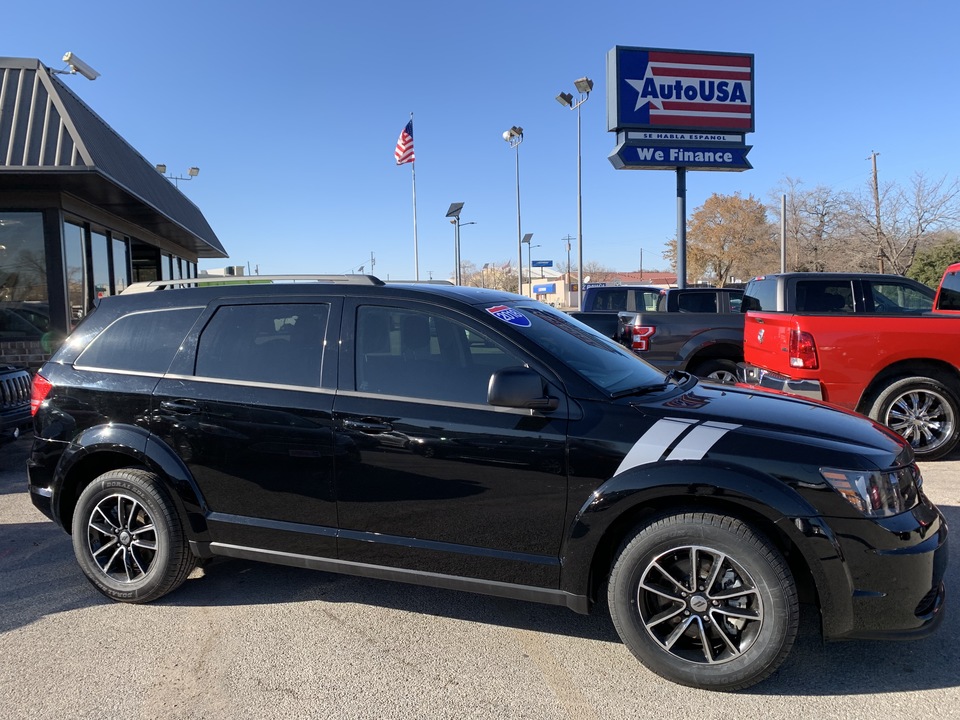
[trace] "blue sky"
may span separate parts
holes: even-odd
[[[102,74],[92,83],[78,76],[64,78],[79,96],[152,163],[165,163],[173,175],[198,165],[201,175],[178,186],[204,213],[231,259],[200,262],[201,269],[237,263],[266,273],[371,271],[384,278],[412,279],[415,273],[411,165],[395,166],[393,147],[412,111],[415,124],[417,218],[420,277],[451,277],[454,264],[454,229],[444,217],[450,202],[464,202],[461,256],[475,263],[516,261],[516,165],[502,132],[514,124],[525,130],[519,156],[522,232],[533,232],[534,258],[566,261],[565,236],[576,236],[576,115],[554,100],[583,75],[595,80],[594,92],[582,107],[583,260],[625,272],[643,267],[668,267],[660,253],[676,231],[676,181],[673,171],[615,171],[607,158],[616,143],[606,128],[605,54],[616,45],[755,54],[756,131],[747,137],[753,169],[745,172],[688,172],[688,215],[713,193],[753,195],[766,201],[786,176],[846,191],[864,187],[871,177],[870,152],[877,151],[880,182],[908,184],[913,173],[952,178],[958,174],[958,4],[950,0],[903,2],[660,2],[420,2],[168,1],[164,3],[51,1],[5,4],[3,55],[37,58],[55,70],[70,50]]]

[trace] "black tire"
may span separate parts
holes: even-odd
[[[608,598],[611,617],[623,642],[646,668],[671,681],[700,689],[731,691],[749,687],[772,674],[790,652],[797,634],[799,609],[795,582],[784,560],[769,540],[739,519],[701,512],[662,516],[641,529],[621,547],[609,579]],[[698,567],[696,588],[690,584],[692,566]]]
[[[155,475],[140,469],[127,468],[107,472],[95,479],[81,494],[73,517],[72,536],[75,555],[83,572],[94,587],[112,600],[133,603],[146,603],[165,595],[180,586],[196,566],[197,559],[190,551],[180,518],[173,503]]]
[[[705,379],[725,384],[733,384],[737,382],[737,365],[734,361],[725,359],[711,359],[703,362],[696,366],[693,374]]]
[[[915,376],[899,378],[891,382],[881,390],[869,412],[870,417],[898,433],[911,444],[918,460],[935,460],[950,454],[960,442],[960,400],[955,389],[936,379],[928,377]]]

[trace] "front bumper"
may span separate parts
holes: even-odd
[[[831,619],[824,618],[824,634],[827,639],[909,639],[923,637],[935,631],[943,620],[945,604],[944,579],[948,561],[948,528],[941,512],[921,495],[921,503],[910,512],[882,520],[830,518],[827,522],[836,534],[850,582],[849,615],[844,609]]]
[[[823,394],[820,382],[816,380],[795,379],[784,375],[742,362],[738,364],[737,374],[738,382],[744,384],[771,390],[775,390],[818,400],[823,400]]]

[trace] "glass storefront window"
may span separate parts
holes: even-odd
[[[69,315],[71,328],[88,312],[86,300],[86,267],[83,236],[84,232],[83,227],[67,221],[64,225],[64,240],[65,266],[68,300],[70,307]]]
[[[171,264],[171,256],[166,253],[161,253],[161,280],[172,280],[171,271],[172,273]]]
[[[112,242],[112,251],[113,273],[114,291],[118,294],[124,290],[130,283],[129,260],[129,244],[126,238],[113,237]]]
[[[42,217],[41,213],[0,212],[0,339],[40,337],[49,327],[49,311],[46,275],[46,259]]]
[[[93,231],[91,235],[91,251],[95,302],[100,298],[111,295],[110,278],[107,238],[104,233]]]

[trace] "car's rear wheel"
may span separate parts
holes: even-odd
[[[73,517],[72,528],[73,546],[79,565],[91,583],[102,593],[113,600],[135,603],[144,603],[157,599],[181,585],[196,565],[196,558],[190,551],[180,518],[173,503],[155,475],[141,469],[127,468],[107,472],[95,479],[81,494]]]
[[[738,690],[759,682],[776,670],[792,648],[797,633],[799,610],[795,583],[784,559],[768,539],[739,519],[715,514],[689,513],[662,516],[641,529],[621,547],[610,577],[608,589],[611,616],[621,638],[634,655],[653,672],[684,685],[713,690]]]
[[[693,372],[699,377],[713,381],[726,384],[733,384],[737,382],[737,365],[734,361],[725,359],[713,359],[705,361],[697,366]]]
[[[916,376],[900,378],[890,383],[880,391],[869,413],[870,417],[885,425],[899,434],[911,444],[918,459],[925,460],[939,459],[952,452],[960,442],[960,400],[953,389],[938,379]]]

